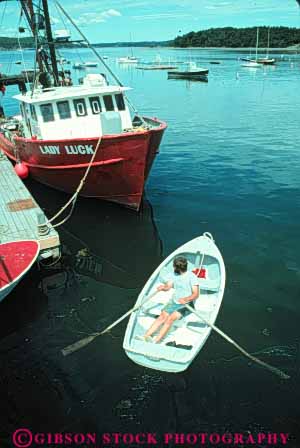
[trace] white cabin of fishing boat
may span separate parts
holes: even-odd
[[[132,128],[132,119],[124,97],[124,91],[129,90],[129,87],[122,87],[115,85],[108,85],[104,76],[100,74],[89,74],[83,78],[83,83],[79,86],[38,88],[33,91],[14,96],[20,103],[24,136],[28,138],[35,136],[39,139],[49,140],[83,138],[119,134]]]

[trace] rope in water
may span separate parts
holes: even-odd
[[[226,334],[221,330],[213,324],[208,321],[199,313],[193,308],[190,305],[186,304],[186,308],[191,312],[195,314],[196,316],[220,335],[231,344],[238,349],[238,350],[252,361],[271,371],[273,373],[280,377],[282,379],[290,379],[290,376],[283,372],[277,368],[272,366],[261,360],[255,357],[249,353],[238,344]]]

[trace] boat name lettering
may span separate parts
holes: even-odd
[[[65,146],[66,153],[69,154],[94,154],[93,147],[93,145],[67,145],[69,146]]]
[[[65,145],[64,147],[66,154],[73,154],[71,155],[79,154],[83,155],[90,154],[94,154],[94,152],[93,145]],[[50,145],[46,145],[44,146],[40,146],[40,150],[42,154],[61,154],[60,151],[60,147],[58,146]]]
[[[40,146],[40,150],[42,154],[60,154],[60,151],[59,146],[52,146],[54,145],[48,146],[49,145],[45,146]]]

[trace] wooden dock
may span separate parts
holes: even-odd
[[[20,178],[17,176],[11,163],[4,154],[0,150],[0,243],[16,240],[31,239],[39,241],[41,250],[40,251],[39,259],[56,258],[60,256],[60,242],[58,233],[51,225],[47,224],[47,219],[44,213],[29,192]],[[38,224],[46,224],[42,226],[38,226]]]

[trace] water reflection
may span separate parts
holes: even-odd
[[[0,304],[0,339],[18,330],[36,320],[42,315],[47,312],[48,302],[48,298],[39,288],[40,274],[35,266],[16,287]]]
[[[194,84],[201,83],[208,83],[208,77],[205,76],[201,78],[197,79],[185,79],[184,77],[180,78],[175,78],[169,75],[168,78],[168,80],[174,82],[179,81],[184,82],[185,80],[185,84],[188,88],[191,84],[196,83]]]
[[[125,288],[139,288],[159,262],[162,250],[161,243],[155,223],[151,204],[144,198],[139,214],[112,204],[97,200],[80,198],[77,202],[73,215],[62,227],[58,228],[63,245],[63,257],[62,264],[71,267],[79,274],[92,278],[97,281],[107,283]],[[32,193],[38,202],[45,210],[49,218],[67,201],[67,196],[30,181],[28,185]]]
[[[58,229],[62,244],[62,257],[57,264],[33,269],[30,274],[1,305],[0,335],[6,335],[36,321],[45,314],[57,322],[67,336],[71,327],[71,333],[98,328],[111,318],[111,314],[120,310],[131,300],[135,300],[137,294],[147,278],[160,262],[162,251],[161,241],[155,225],[151,204],[144,198],[140,213],[136,213],[111,204],[94,200],[79,199],[74,213],[70,220]],[[26,184],[49,218],[66,202],[67,196],[29,180]],[[76,328],[72,319],[75,315],[80,328]],[[16,308],[19,311],[15,319]],[[43,333],[43,325],[40,321],[41,329]]]
[[[120,383],[129,376],[121,374],[131,365],[123,353],[122,342],[125,322],[114,330],[112,335],[107,335],[67,358],[62,357],[61,349],[97,330],[102,329],[127,311],[135,303],[138,292],[146,279],[161,260],[162,246],[155,224],[151,204],[145,199],[139,214],[115,205],[94,200],[80,199],[71,219],[59,229],[62,245],[62,258],[55,266],[32,271],[8,299],[1,303],[0,326],[0,362],[4,365],[3,378],[9,382],[8,390],[15,407],[6,411],[7,417],[3,423],[9,439],[9,433],[16,424],[30,425],[37,430],[43,427],[43,421],[47,421],[47,431],[70,427],[77,431],[88,426],[92,432],[106,422],[113,428],[115,417],[118,421],[122,406]],[[66,202],[67,196],[29,180],[26,184],[49,218]],[[103,399],[109,402],[114,399],[116,404],[108,410],[98,406]],[[7,402],[6,387],[0,387],[1,397]],[[83,413],[82,408],[84,402],[89,402],[88,412]],[[20,380],[25,394],[19,393]]]

